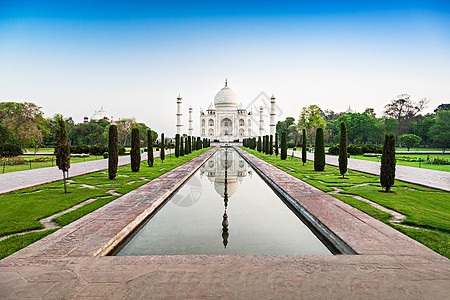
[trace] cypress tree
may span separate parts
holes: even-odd
[[[108,169],[109,179],[112,180],[116,177],[118,165],[118,133],[117,126],[112,124],[109,128],[109,132],[108,153]]]
[[[151,167],[152,167],[154,162],[153,143],[153,137],[151,131],[151,129],[148,129],[147,133],[148,143],[148,154],[147,152],[148,160],[147,158],[148,166]]]
[[[184,151],[185,149],[185,155],[188,155],[189,153],[189,147],[188,140],[188,136],[186,136],[185,139],[185,146]]]
[[[130,153],[131,159],[131,168],[132,172],[138,172],[140,168],[140,162],[141,158],[140,151],[140,140],[139,129],[137,128],[133,128],[132,130],[131,149]]]
[[[395,135],[391,133],[385,135],[385,139],[382,152],[380,172],[380,182],[382,187],[384,187],[386,192],[390,192],[391,187],[394,185],[395,177],[395,168],[396,164],[395,155]]]
[[[176,134],[175,139],[175,156],[177,159],[180,155],[180,135],[178,134]]]
[[[59,169],[63,172],[64,188],[65,194],[67,193],[66,176],[70,167],[70,145],[67,138],[67,132],[65,122],[62,118],[58,118],[58,127],[56,135],[56,139],[57,143],[55,149],[56,159],[56,163]]]
[[[270,135],[269,146],[269,154],[272,155],[273,153],[273,135]]]
[[[184,143],[183,138],[184,137],[180,136],[180,156],[184,156],[185,155],[184,150]]]
[[[188,143],[187,147],[188,151],[187,154],[190,154],[192,151],[191,140],[191,136],[188,136],[187,139],[187,143]]]
[[[303,166],[306,162],[307,158],[307,152],[306,147],[307,149],[306,131],[307,130],[303,129],[302,147],[302,158]]]
[[[324,133],[323,128],[319,127],[316,131],[315,145],[314,160],[314,170],[317,171],[324,171],[325,165],[325,158],[324,137]]]
[[[161,133],[161,145],[160,152],[161,150],[160,155],[161,161],[163,162],[165,158],[165,142],[164,133]]]
[[[258,138],[257,147],[257,151],[260,152],[262,151],[261,139],[260,135]]]
[[[275,136],[275,146],[274,144],[275,150],[275,155],[277,156],[279,152],[278,145],[278,134],[276,131]]]
[[[262,152],[265,153],[266,153],[266,136],[263,136],[262,139]]]
[[[340,142],[339,147],[339,169],[342,176],[344,179],[344,175],[347,171],[348,160],[347,153],[347,128],[345,122],[341,122]]]
[[[286,160],[287,156],[287,148],[286,133],[284,132],[282,132],[281,137],[281,151],[280,156],[281,160]]]

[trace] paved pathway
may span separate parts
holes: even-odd
[[[0,194],[20,189],[36,186],[55,181],[62,180],[62,173],[57,166],[51,167],[36,169],[0,174]],[[69,170],[69,177],[78,176],[107,169],[108,167],[108,159],[100,159],[91,161],[72,164]],[[119,156],[119,166],[130,164],[130,155]],[[143,153],[141,156],[141,160],[147,160],[147,153]],[[155,157],[159,157],[160,153],[161,152],[157,151],[153,153]],[[169,154],[170,149],[165,152]]]
[[[427,169],[406,166],[400,165],[396,165],[396,179],[402,181],[419,185],[438,189],[450,192],[450,172],[439,171]],[[377,162],[348,158],[348,169],[359,171],[370,174],[379,175],[380,169],[380,163]],[[334,166],[338,166],[338,156],[326,155],[326,163]],[[314,160],[314,153],[308,153],[307,160]],[[301,151],[295,151],[294,157],[301,158]],[[292,156],[292,150],[288,150],[288,155]]]
[[[163,175],[31,245],[0,261],[0,294],[2,299],[202,299],[411,299],[447,299],[450,292],[450,262],[421,244],[350,206],[249,154],[244,154],[272,180],[356,251],[360,255],[311,255],[289,256],[224,255],[108,256],[102,256],[141,220],[157,208],[162,199],[189,177],[214,150],[210,150],[187,163]]]

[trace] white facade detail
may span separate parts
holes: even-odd
[[[211,103],[205,113],[201,110],[200,113],[200,133],[201,137],[205,137],[213,140],[228,141],[241,140],[252,136],[252,112],[245,109],[242,104],[238,105],[238,98],[235,92],[229,88],[225,80],[225,87],[220,90],[216,95],[214,99],[214,104]]]
[[[182,99],[180,95],[178,95],[177,100],[177,134],[182,135]]]

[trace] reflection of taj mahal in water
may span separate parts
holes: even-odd
[[[221,197],[225,198],[225,167],[227,172],[227,197],[230,198],[237,190],[240,184],[247,175],[252,176],[252,169],[237,152],[229,149],[221,148],[217,151],[219,155],[212,156],[200,169],[200,176],[207,176],[210,182],[214,183],[214,187],[216,191]]]

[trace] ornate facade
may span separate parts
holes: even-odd
[[[205,112],[200,111],[200,136],[212,139],[217,139],[221,141],[232,141],[237,139],[241,140],[252,136],[253,121],[252,118],[252,112],[245,109],[242,104],[238,105],[238,98],[235,92],[227,86],[227,81],[225,81],[225,87],[220,90],[216,95],[214,99],[214,104],[212,103]]]

